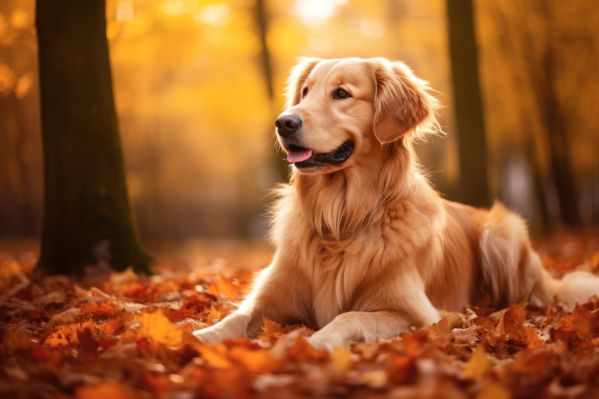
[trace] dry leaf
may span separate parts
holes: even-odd
[[[479,345],[475,350],[469,360],[465,365],[463,374],[465,378],[475,379],[476,380],[482,378],[486,373],[488,369],[490,364],[483,346]]]
[[[343,347],[338,347],[332,350],[330,354],[331,359],[331,363],[334,369],[340,372],[345,372],[351,367],[352,363],[352,353],[347,346],[341,346]]]
[[[182,341],[182,331],[165,316],[162,311],[156,311],[152,312],[143,312],[135,318],[141,324],[137,332],[138,335],[150,338],[155,341],[168,346],[179,346]]]
[[[136,395],[132,391],[132,390],[126,387],[117,381],[106,381],[78,388],[75,395],[77,399],[136,399]]]
[[[477,399],[510,399],[511,395],[509,391],[501,385],[493,382],[486,382],[481,390],[477,396]]]

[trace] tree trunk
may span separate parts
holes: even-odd
[[[472,0],[446,0],[451,68],[452,72],[452,84],[459,151],[460,183],[460,200],[466,203],[477,206],[486,206],[490,204],[490,198],[487,171],[487,155],[483,108],[479,78],[475,29]]]
[[[271,139],[274,132],[274,120],[278,112],[275,108],[275,98],[273,72],[272,61],[267,39],[268,35],[268,25],[269,19],[266,7],[265,0],[255,0],[255,17],[257,32],[259,37],[261,62],[265,84],[269,102],[270,112],[273,121],[267,133]],[[276,154],[274,158],[275,167],[281,179],[287,180],[289,172],[289,165],[283,157]]]
[[[47,273],[82,274],[84,266],[106,262],[114,269],[121,270],[129,266],[139,272],[149,272],[149,259],[141,248],[129,203],[125,178],[124,166],[112,89],[112,81],[106,35],[105,0],[38,0],[36,7],[36,23],[39,47],[42,134],[44,161],[44,215],[40,259],[38,268]]]
[[[544,71],[545,81],[541,84],[542,90],[537,95],[542,97],[537,101],[546,105],[540,109],[544,116],[549,152],[550,167],[552,173],[559,202],[560,213],[563,221],[567,226],[575,228],[581,225],[582,221],[579,209],[578,194],[575,183],[570,154],[570,149],[566,129],[566,123],[560,106],[558,102],[558,94],[554,83],[558,78],[556,73],[554,44],[550,35],[547,42],[548,47],[541,61],[541,67]],[[551,34],[552,29],[551,22],[552,14],[546,20],[548,24],[547,35]]]

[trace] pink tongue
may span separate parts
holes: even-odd
[[[287,154],[287,158],[288,162],[293,163],[300,162],[304,161],[308,159],[313,155],[312,150],[305,150],[307,151],[297,152],[290,152]]]

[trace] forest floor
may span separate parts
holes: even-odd
[[[447,313],[438,324],[409,332],[397,338],[373,343],[358,343],[328,352],[311,348],[304,339],[313,332],[303,326],[282,326],[267,320],[261,334],[254,340],[237,339],[214,345],[202,344],[190,334],[192,330],[213,323],[231,311],[244,292],[254,271],[267,264],[271,250],[259,244],[194,242],[157,249],[156,276],[141,277],[129,270],[113,274],[101,268],[91,268],[86,278],[75,280],[62,276],[38,278],[31,274],[36,258],[33,244],[0,244],[0,397],[105,399],[146,398],[235,398],[258,397],[272,398],[321,397],[464,398],[599,397],[599,299],[567,311],[558,307],[539,309],[522,302],[501,310],[491,309],[485,301],[459,313]],[[558,275],[580,266],[599,273],[599,231],[582,233],[561,233],[536,242],[546,267]]]

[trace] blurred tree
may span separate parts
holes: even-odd
[[[39,230],[39,224],[41,201],[41,160],[37,102],[38,94],[35,80],[37,60],[34,55],[36,46],[35,33],[31,24],[33,7],[22,0],[5,0],[0,3],[0,194],[0,237],[33,237]]]
[[[446,0],[453,96],[457,129],[459,153],[460,189],[459,199],[466,203],[477,206],[485,206],[490,204],[490,198],[487,171],[487,154],[483,107],[479,79],[477,50],[472,0]]]
[[[118,270],[131,266],[138,272],[149,272],[148,257],[141,248],[129,206],[118,126],[113,97],[112,81],[106,34],[105,0],[55,0],[36,2],[36,23],[39,45],[39,63],[44,164],[44,217],[39,268],[47,273],[81,274],[85,265],[105,263]]]
[[[540,55],[539,63],[529,58],[528,69],[538,109],[542,113],[547,137],[549,162],[559,201],[560,211],[563,222],[570,227],[577,227],[581,225],[578,196],[573,175],[569,144],[566,132],[566,124],[562,108],[559,104],[556,86],[559,75],[556,59],[558,55],[555,46],[560,44],[554,35],[555,31],[552,25],[555,19],[553,13],[554,5],[550,4],[543,5],[535,4],[535,12],[539,14],[545,25],[545,46]],[[527,42],[531,40],[524,29],[523,39]]]
[[[518,1],[495,9],[495,18],[505,38],[503,45],[524,72],[520,83],[530,88],[533,103],[541,125],[544,138],[549,169],[547,179],[543,179],[537,159],[537,150],[532,143],[527,145],[527,151],[534,172],[540,207],[543,213],[548,213],[543,180],[553,181],[558,202],[560,215],[564,224],[570,227],[579,227],[582,223],[579,205],[578,191],[576,187],[567,128],[568,122],[565,108],[569,105],[561,103],[560,99],[564,97],[558,86],[566,83],[574,88],[576,93],[588,82],[584,79],[564,79],[567,69],[561,60],[566,48],[580,48],[592,52],[596,39],[592,37],[577,37],[570,39],[562,27],[564,10],[569,7],[556,2],[540,3],[536,1]],[[548,227],[548,219],[543,224]]]
[[[263,74],[270,107],[270,112],[272,116],[273,123],[269,125],[268,134],[271,137],[274,133],[274,120],[277,114],[276,105],[272,59],[268,42],[268,34],[269,18],[266,7],[265,0],[256,0],[255,5],[255,12],[256,22],[260,44],[260,51]],[[289,166],[284,157],[274,156],[275,167],[281,179],[287,180],[289,172]]]

